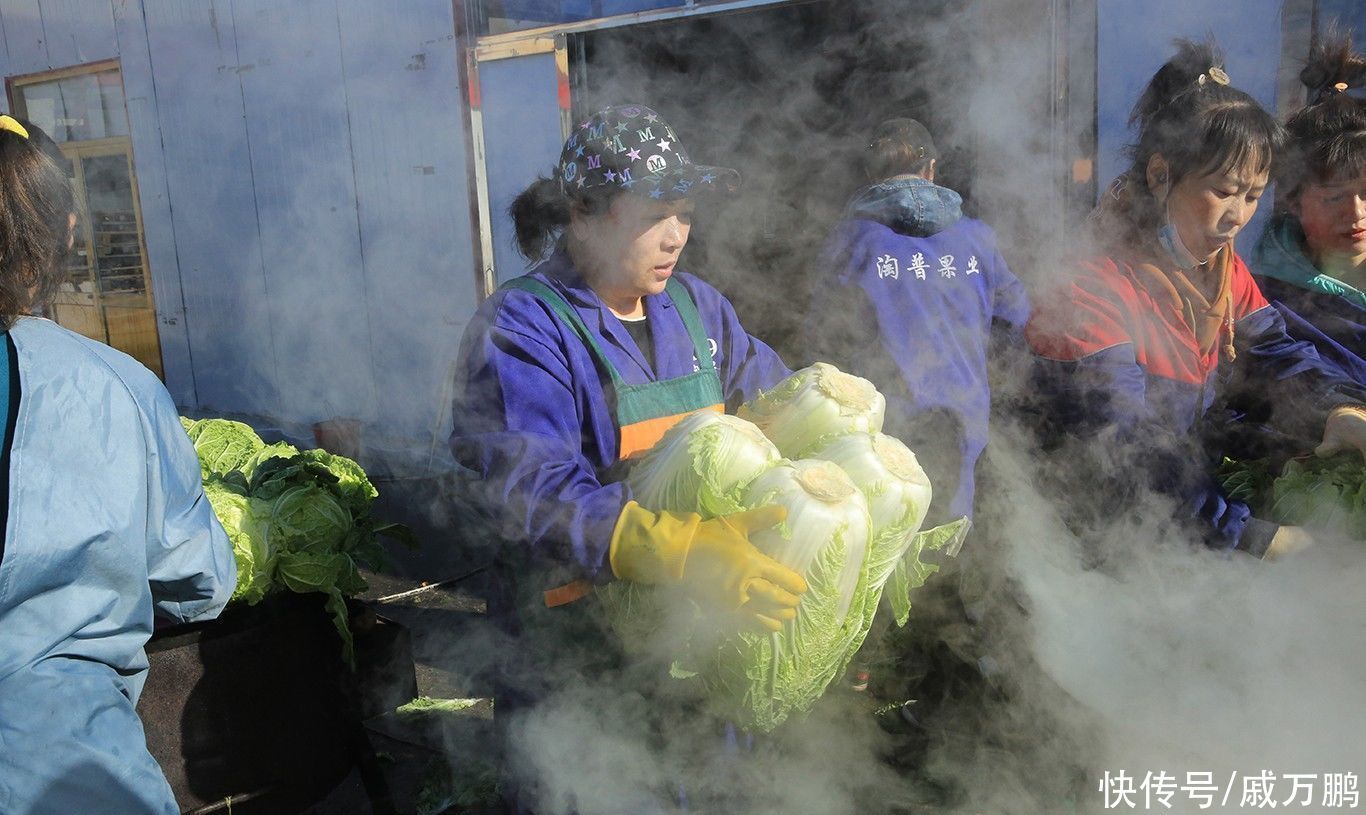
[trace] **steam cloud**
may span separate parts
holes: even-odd
[[[789,724],[751,750],[733,750],[701,720],[610,688],[566,683],[514,732],[515,761],[537,781],[544,811],[599,815],[652,812],[681,766],[708,780],[706,789],[688,789],[691,810],[810,815],[889,812],[1044,813],[1103,811],[1102,773],[1168,772],[1182,785],[1190,772],[1210,772],[1218,785],[1237,774],[1227,811],[1238,809],[1245,775],[1366,771],[1366,561],[1359,543],[1330,542],[1276,565],[1194,548],[1170,525],[1174,507],[1151,495],[1139,520],[1123,520],[1078,540],[1033,485],[1035,473],[1068,466],[1066,461],[1041,460],[1025,435],[1009,426],[996,428],[983,495],[983,524],[959,563],[937,579],[966,610],[966,618],[920,637],[949,649],[979,673],[981,692],[946,700],[921,722],[912,742],[882,727],[857,694],[833,693],[810,717]],[[812,18],[792,29],[767,30],[760,16],[719,17],[683,27],[630,28],[589,36],[582,113],[613,102],[640,101],[660,110],[698,161],[739,167],[746,178],[746,198],[719,215],[702,213],[684,263],[733,297],[748,328],[800,365],[802,324],[821,315],[800,305],[815,249],[859,180],[856,157],[862,133],[882,117],[910,114],[929,124],[940,147],[943,182],[967,193],[970,207],[996,228],[1016,273],[1028,282],[1043,284],[1066,247],[1064,192],[1056,182],[1072,157],[1053,155],[1051,29],[1037,2],[858,5],[823,19],[799,5],[779,13]],[[953,614],[929,596],[910,624],[932,626]],[[1196,811],[1189,798],[1177,793],[1171,811]],[[1290,791],[1282,780],[1272,794],[1283,803]]]

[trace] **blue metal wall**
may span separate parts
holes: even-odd
[[[367,421],[367,438],[439,438],[446,433],[450,368],[462,330],[477,304],[463,108],[451,2],[440,0],[0,0],[0,75],[15,76],[113,58],[121,60],[168,386],[183,409],[254,416],[294,428],[331,416],[351,416]]]

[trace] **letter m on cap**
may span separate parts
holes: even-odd
[[[588,128],[588,138],[591,140],[598,140],[602,139],[605,125],[605,123],[599,123]]]
[[[601,167],[602,157],[601,155],[593,154],[587,155],[587,167],[591,170],[598,169]]]
[[[640,142],[653,141],[655,138],[651,128],[647,128],[637,131],[638,139]]]

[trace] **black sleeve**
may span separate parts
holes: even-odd
[[[8,403],[5,407],[6,418],[3,436],[3,448],[0,448],[0,561],[3,560],[5,539],[7,530],[10,459],[20,398],[20,382],[16,348],[8,332],[4,332],[4,337],[8,362]]]

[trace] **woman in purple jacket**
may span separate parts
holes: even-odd
[[[508,282],[482,305],[466,331],[460,354],[451,446],[457,461],[480,476],[471,499],[497,543],[490,610],[512,640],[498,690],[498,713],[513,764],[503,786],[514,812],[557,809],[537,788],[536,770],[517,769],[521,744],[506,739],[508,726],[558,689],[575,686],[605,687],[604,711],[638,695],[601,621],[591,594],[593,586],[617,579],[649,584],[673,584],[703,606],[736,611],[741,624],[775,630],[792,617],[806,585],[801,576],[761,553],[748,540],[749,533],[782,522],[785,513],[775,506],[714,519],[646,510],[633,501],[629,486],[611,476],[618,464],[650,448],[671,425],[694,411],[733,408],[791,373],[773,350],[744,331],[730,303],[712,287],[678,267],[696,198],[736,188],[736,171],[694,164],[667,123],[646,106],[606,107],[579,125],[565,144],[553,178],[535,182],[511,207],[521,249],[528,258],[545,257],[529,274]],[[650,811],[653,792],[646,792],[636,811]]]

